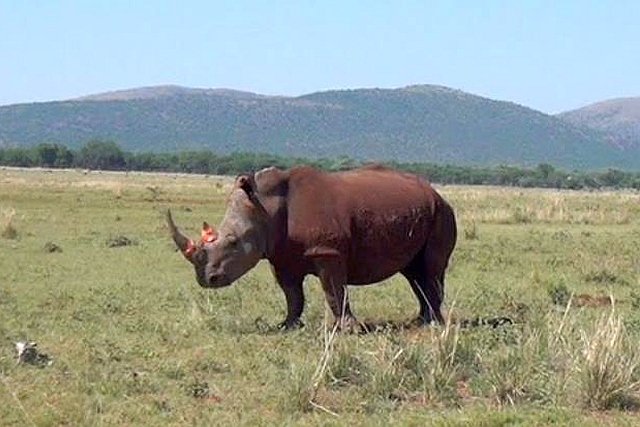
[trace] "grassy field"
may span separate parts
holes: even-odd
[[[285,334],[272,329],[285,315],[284,298],[264,262],[231,287],[213,292],[198,288],[191,266],[176,252],[165,228],[163,211],[170,206],[179,225],[194,236],[204,219],[216,224],[221,220],[231,180],[220,177],[0,170],[0,425],[390,425],[638,425],[640,309],[640,194],[629,192],[569,192],[496,188],[444,187],[440,189],[457,211],[460,236],[447,280],[446,303],[454,320],[507,316],[516,322],[499,328],[446,326],[376,332],[364,335],[330,333],[323,295],[315,278],[307,279],[306,328]],[[352,306],[360,320],[406,321],[417,314],[417,304],[406,281],[396,276],[381,285],[352,289]],[[52,365],[16,364],[15,341],[36,340],[40,351],[52,357]]]

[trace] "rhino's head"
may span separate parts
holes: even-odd
[[[242,175],[237,178],[228,200],[227,209],[217,232],[205,222],[202,231],[201,240],[197,243],[180,232],[174,223],[169,210],[166,215],[170,231],[176,244],[183,254],[194,266],[198,283],[202,286],[214,288],[228,286],[258,263],[265,253],[267,238],[267,215],[264,208],[255,195],[255,185],[252,176]]]

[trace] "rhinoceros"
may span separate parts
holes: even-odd
[[[200,241],[196,242],[180,232],[167,210],[167,221],[173,239],[185,258],[193,264],[199,285],[208,288],[218,288],[230,285],[264,259],[270,263],[274,275],[286,298],[287,314],[280,327],[287,329],[300,326],[304,305],[303,280],[309,273],[319,278],[329,306],[338,322],[355,323],[347,295],[347,285],[362,285],[380,282],[399,272],[407,279],[419,302],[418,322],[425,324],[433,321],[444,322],[440,307],[443,301],[445,272],[458,237],[453,209],[422,177],[381,166],[367,166],[352,170],[329,173],[304,165],[286,170],[271,167],[252,174],[239,175],[235,180],[222,221],[217,230],[204,222]]]

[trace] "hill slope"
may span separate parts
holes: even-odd
[[[589,105],[582,108],[562,113],[557,116],[575,125],[588,127],[602,132],[607,140],[611,143],[623,149],[627,150],[636,151],[638,156],[640,156],[640,97],[633,98],[623,98],[613,99]]]
[[[413,161],[484,165],[503,163],[529,165],[545,162],[568,168],[640,167],[640,163],[622,157],[620,151],[606,143],[598,132],[574,126],[559,118],[508,102],[496,101],[440,86],[422,85],[396,89],[363,89],[320,92],[298,97],[273,97],[228,90],[194,89],[166,86],[107,93],[68,101],[0,106],[0,144],[26,145],[44,142],[59,142],[76,147],[95,137],[117,140],[126,150],[145,151],[196,149],[211,149],[217,152],[252,151],[311,157],[345,155],[361,159]]]

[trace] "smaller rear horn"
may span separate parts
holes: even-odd
[[[203,225],[201,233],[201,239],[202,243],[209,243],[214,241],[217,239],[218,235],[214,228],[210,226],[207,222],[204,222]]]

